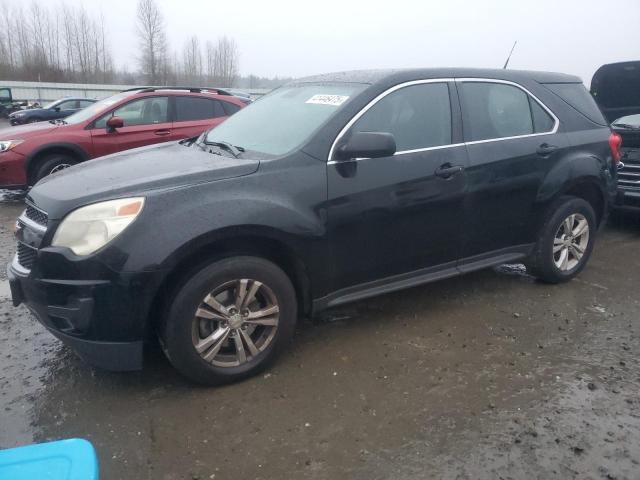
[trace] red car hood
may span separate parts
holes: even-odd
[[[47,132],[54,129],[59,128],[60,125],[56,125],[52,124],[47,121],[34,123],[20,126],[16,126],[0,129],[0,140],[6,140],[23,139],[31,137],[38,134]]]

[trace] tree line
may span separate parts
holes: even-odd
[[[166,25],[162,12],[154,0],[138,0],[135,27],[138,49],[136,69],[131,71],[125,66],[117,68],[112,56],[107,27],[103,16],[90,13],[83,5],[71,6],[61,3],[54,6],[43,6],[35,0],[30,4],[16,4],[0,0],[0,79],[11,80],[62,82],[209,86],[255,88],[271,88],[286,82],[288,78],[268,78],[249,75],[244,77],[239,74],[239,48],[234,38],[223,36],[203,42],[196,36],[189,37],[181,49],[172,49],[167,38]]]

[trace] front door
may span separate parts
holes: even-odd
[[[460,255],[461,217],[465,186],[466,148],[460,144],[459,117],[452,113],[452,103],[457,106],[457,98],[450,95],[450,88],[455,94],[455,87],[445,82],[427,81],[394,89],[363,112],[338,143],[338,147],[356,131],[393,133],[397,147],[395,155],[383,158],[330,161],[328,165],[328,233],[333,263],[333,284],[336,290],[408,272],[416,272],[430,267],[454,269]]]
[[[460,80],[457,84],[461,97],[464,130],[469,156],[469,165],[467,171],[467,183],[468,193],[465,200],[464,226],[466,233],[463,246],[464,264],[479,261],[485,256],[517,254],[535,240],[533,234],[537,227],[532,222],[541,185],[558,158],[569,145],[565,135],[557,132],[558,120],[540,103],[523,89],[513,84],[497,81]]]
[[[170,140],[172,133],[172,123],[168,115],[168,97],[153,96],[134,100],[104,115],[95,122],[91,133],[93,145],[93,158],[125,150]],[[106,121],[114,115],[123,119],[124,126],[113,131],[107,128]]]

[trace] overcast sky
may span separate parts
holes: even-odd
[[[198,35],[202,43],[223,34],[233,37],[239,46],[241,73],[265,76],[301,76],[332,71],[367,68],[452,66],[501,67],[514,41],[519,41],[510,64],[510,68],[548,70],[577,74],[588,84],[595,69],[604,63],[640,59],[640,0],[468,0],[396,0],[376,1],[324,0],[315,2],[302,0],[245,0],[241,2],[213,0],[156,0],[164,15],[171,48],[180,51],[189,35]],[[83,4],[91,11],[104,13],[116,64],[136,68],[135,8],[137,0],[64,0],[69,4]],[[43,3],[57,4],[60,0],[39,0]]]

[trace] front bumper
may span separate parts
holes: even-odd
[[[18,117],[10,117],[9,120],[10,124],[13,126],[21,125],[25,123],[25,119]]]
[[[616,198],[614,204],[614,208],[619,209],[640,209],[640,190],[635,190],[619,189],[617,193]]]
[[[14,305],[24,303],[44,326],[88,363],[99,368],[115,371],[137,370],[142,368],[144,343],[149,337],[149,313],[161,280],[159,272],[150,272],[119,274],[110,279],[100,280],[69,280],[34,278],[33,273],[24,271],[15,260],[6,268]]]
[[[27,178],[25,168],[25,157],[22,155],[12,150],[0,153],[0,188],[5,189],[13,189],[24,188],[27,184]]]

